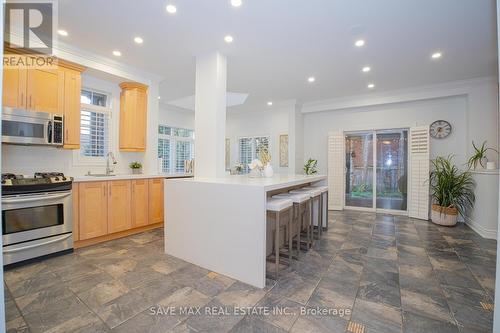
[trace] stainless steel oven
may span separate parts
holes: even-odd
[[[72,226],[72,199],[71,184],[59,185],[59,188],[52,186],[56,184],[32,184],[34,181],[27,180],[26,185],[20,185],[25,188],[32,187],[53,187],[57,190],[41,192],[2,195],[3,258],[6,265],[73,248]]]
[[[2,115],[2,143],[29,145],[54,145],[58,146],[63,144],[63,116],[55,115],[49,113],[29,111],[21,109],[3,108]]]

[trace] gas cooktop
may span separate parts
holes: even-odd
[[[60,191],[71,189],[73,178],[71,177],[66,177],[63,173],[51,172],[36,172],[33,177],[28,177],[26,178],[22,175],[18,175],[11,173],[4,173],[1,178],[2,190],[2,196],[7,195],[19,194],[38,193]]]

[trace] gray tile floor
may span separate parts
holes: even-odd
[[[491,332],[494,287],[496,242],[483,239],[463,224],[453,228],[442,228],[427,222],[401,217],[354,212],[330,213],[330,228],[308,253],[283,270],[278,282],[269,280],[265,290],[260,290],[163,254],[163,237],[161,229],[78,250],[73,254],[54,258],[5,272],[7,321],[8,332],[282,332],[440,332]],[[236,307],[255,306],[282,309],[284,313],[233,315]],[[217,314],[178,313],[181,306],[200,306]],[[176,307],[176,315],[165,313],[169,307]],[[334,311],[327,315],[317,313],[323,309]],[[227,316],[222,310],[231,312]]]

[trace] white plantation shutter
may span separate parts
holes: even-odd
[[[328,139],[328,168],[329,204],[328,210],[343,210],[344,188],[344,172],[345,166],[344,161],[345,149],[343,132],[330,132]]]
[[[409,170],[410,172],[408,197],[409,203],[409,216],[415,218],[426,220],[428,220],[429,214],[429,183],[430,161],[429,126],[418,127],[410,128],[409,148],[410,156]]]

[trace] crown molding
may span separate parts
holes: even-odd
[[[468,95],[475,88],[480,85],[485,85],[497,84],[497,77],[484,77],[472,79],[463,80],[409,88],[395,90],[377,93],[357,95],[322,100],[303,104],[301,113],[311,113],[315,112],[343,110],[353,108],[381,105],[439,98],[464,95]]]

